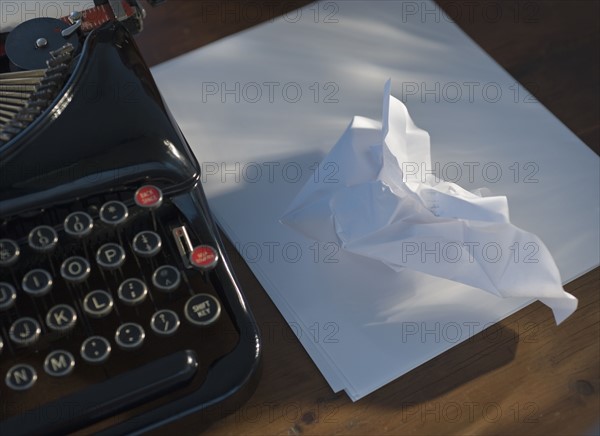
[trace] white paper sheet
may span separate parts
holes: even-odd
[[[383,118],[381,122],[355,117],[346,131],[320,164],[319,171],[324,172],[334,161],[338,170],[335,182],[309,178],[280,221],[313,240],[326,243],[335,239],[345,251],[380,261],[401,274],[406,268],[472,286],[504,298],[538,298],[553,310],[557,325],[573,313],[577,306],[577,299],[563,290],[559,272],[551,255],[541,240],[533,234],[522,230],[510,223],[507,199],[503,196],[484,197],[465,190],[458,185],[440,179],[439,175],[426,172],[424,168],[432,168],[429,134],[415,125],[403,103],[391,95],[391,81],[387,81],[383,93]]]
[[[334,390],[345,389],[354,401],[441,353],[528,304],[530,299],[508,300],[450,281],[406,269],[401,275],[378,262],[337,249],[334,239],[330,245],[315,242],[280,224],[278,220],[309,178],[335,178],[335,164],[320,174],[314,171],[356,113],[372,119],[381,119],[381,84],[391,77],[394,94],[406,104],[416,125],[430,133],[433,144],[432,163],[439,166],[441,175],[470,191],[486,185],[492,195],[507,195],[512,223],[539,236],[555,259],[564,283],[599,265],[599,158],[537,102],[530,102],[525,90],[452,23],[435,15],[407,14],[404,1],[341,1],[334,15],[321,3],[241,33],[154,68],[155,77],[175,117],[202,164],[204,187],[215,215]],[[431,11],[437,8],[432,2],[418,2]],[[450,171],[460,167],[461,178]],[[460,98],[449,92],[459,89]]]

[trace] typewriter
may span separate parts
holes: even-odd
[[[57,19],[40,17],[26,21],[0,37],[0,435],[82,433],[116,434],[163,431],[189,421],[193,432],[239,407],[251,395],[259,374],[261,349],[258,330],[230,265],[200,185],[200,167],[160,95],[132,35],[142,30],[143,6],[136,0],[96,0],[95,7]]]

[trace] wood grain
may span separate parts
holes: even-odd
[[[550,310],[540,303],[533,304],[355,403],[342,393],[334,394],[247,266],[230,244],[228,250],[263,334],[264,358],[263,375],[254,396],[240,409],[219,411],[223,418],[209,427],[207,434],[248,434],[252,435],[297,434],[535,434],[554,435],[599,433],[600,387],[600,269],[596,269],[567,285],[566,289],[580,299],[579,310],[559,327],[555,326]],[[440,5],[465,31],[587,144],[598,153],[599,137],[599,3],[594,1],[495,1],[483,2],[439,0]],[[212,1],[169,0],[165,5],[149,11],[145,32],[138,38],[148,63],[155,64],[249,27],[308,2]],[[232,10],[258,4],[261,13],[254,17],[213,12],[225,3]]]

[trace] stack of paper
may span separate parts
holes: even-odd
[[[530,303],[528,298],[504,299],[468,286],[408,269],[398,272],[377,261],[342,250],[337,240],[314,242],[278,221],[309,178],[335,184],[339,169],[336,162],[320,164],[355,115],[381,120],[381,85],[391,77],[394,94],[405,103],[416,125],[432,135],[432,171],[468,190],[485,187],[494,195],[507,195],[512,223],[539,236],[555,259],[565,283],[599,264],[599,160],[595,155],[453,24],[430,2],[351,1],[317,3],[154,68],[154,74],[166,100],[202,165],[204,186],[219,223],[236,246],[334,390],[344,389],[355,401]],[[523,247],[515,247],[516,263],[536,254]]]

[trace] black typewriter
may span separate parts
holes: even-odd
[[[142,29],[143,7],[135,0],[98,0],[94,8],[58,19],[41,17],[26,21],[0,38],[0,435],[85,433],[116,434],[159,431],[192,419],[194,431],[240,406],[256,384],[261,352],[258,330],[231,268],[199,182],[201,169],[167,108],[131,35]]]

